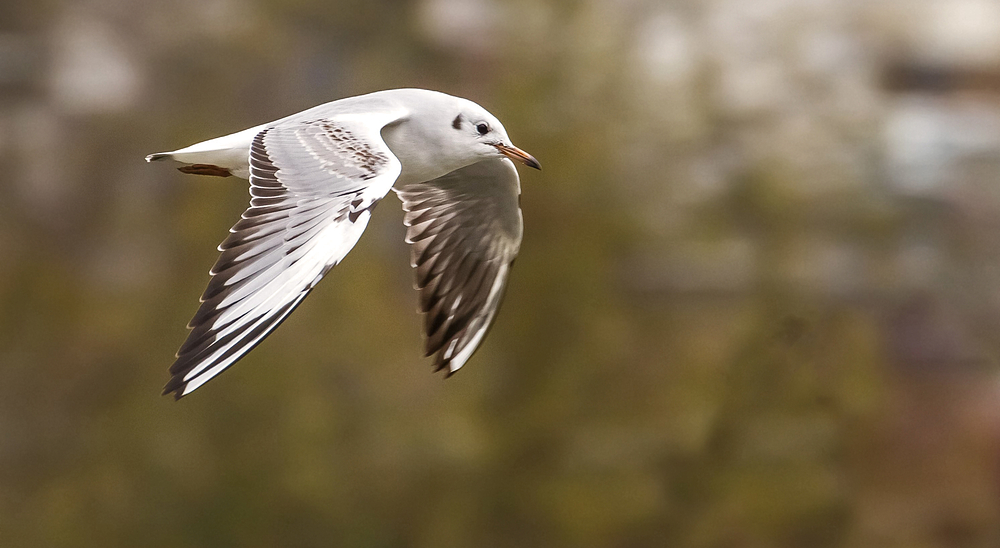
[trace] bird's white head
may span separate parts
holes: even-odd
[[[471,149],[480,157],[484,159],[506,157],[536,169],[541,169],[539,162],[531,155],[513,145],[502,124],[490,113],[478,105],[470,102],[470,108],[461,109],[451,121],[451,126],[455,133],[454,137],[462,144],[472,143]]]
[[[388,126],[382,131],[386,142],[402,163],[402,172],[398,181],[404,183],[425,181],[483,160],[505,157],[539,170],[541,165],[533,156],[513,145],[504,127],[496,117],[474,102],[442,93],[423,90],[396,90],[401,103],[411,111],[408,117],[397,124]]]

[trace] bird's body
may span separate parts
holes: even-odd
[[[493,320],[522,237],[518,175],[508,157],[537,168],[537,160],[512,145],[499,121],[474,102],[427,90],[403,89],[378,92],[324,104],[273,122],[169,152],[149,155],[147,161],[172,159],[186,164],[179,169],[185,173],[249,178],[251,185],[251,205],[219,248],[222,254],[211,272],[213,277],[189,326],[193,330],[179,351],[164,392],[184,396],[234,363],[277,327],[328,271],[352,249],[366,227],[373,207],[392,187],[403,201],[407,231],[427,337],[427,355],[435,354],[438,369],[458,370],[475,351]]]

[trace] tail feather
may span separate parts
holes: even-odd
[[[267,126],[262,125],[243,131],[197,143],[187,147],[168,152],[156,153],[146,156],[146,161],[150,162],[169,159],[191,166],[181,170],[186,173],[193,173],[201,175],[212,175],[226,177],[231,175],[242,178],[249,178],[249,152],[251,143],[256,135]]]

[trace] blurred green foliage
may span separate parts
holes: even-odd
[[[780,107],[813,116],[801,139],[776,139],[785,112],[745,115],[721,105],[722,66],[709,55],[685,86],[650,87],[636,73],[633,29],[663,7],[697,20],[719,3],[429,2],[278,0],[134,2],[15,3],[1,36],[26,40],[43,51],[29,81],[0,89],[0,160],[6,165],[0,218],[0,547],[162,546],[388,546],[792,548],[857,547],[990,547],[1000,545],[997,385],[992,360],[997,320],[984,312],[993,233],[938,204],[901,199],[883,190],[874,120],[820,111],[833,83],[807,80],[803,100]],[[503,120],[515,143],[540,159],[545,171],[522,174],[525,238],[497,324],[469,366],[446,382],[419,358],[421,344],[399,206],[392,197],[382,203],[361,243],[276,333],[232,370],[178,403],[157,395],[225,232],[247,205],[244,181],[198,179],[142,162],[143,155],[221,135],[330,100],[378,89],[408,86],[433,88],[477,100]],[[119,49],[139,81],[128,103],[81,111],[58,104],[48,86],[62,35],[74,36],[84,21]],[[913,238],[939,246],[950,267],[920,288],[907,285],[893,256]],[[944,326],[960,325],[959,351],[925,356],[918,343]],[[442,4],[448,13],[491,6],[489,25],[436,25]],[[702,168],[721,172],[718,190],[698,176]],[[783,148],[791,142],[817,147],[813,157]],[[860,259],[838,270],[841,254]]]

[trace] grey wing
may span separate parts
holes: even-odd
[[[409,185],[397,191],[403,202],[407,242],[411,244],[411,264],[415,269],[420,311],[424,314],[427,356],[435,355],[436,370],[448,368],[448,376],[461,368],[476,350],[493,322],[503,296],[510,269],[519,249],[522,235],[522,220],[519,204],[519,179],[514,165],[507,159],[482,161],[427,182]]]
[[[238,361],[281,323],[329,270],[351,250],[366,227],[372,207],[386,194],[400,172],[400,164],[381,139],[380,129],[394,118],[387,115],[383,124],[353,120],[309,120],[265,129],[253,139],[249,155],[251,204],[219,249],[222,253],[211,272],[212,277],[199,309],[188,326],[191,330],[170,370],[172,377],[163,390],[180,399]]]

